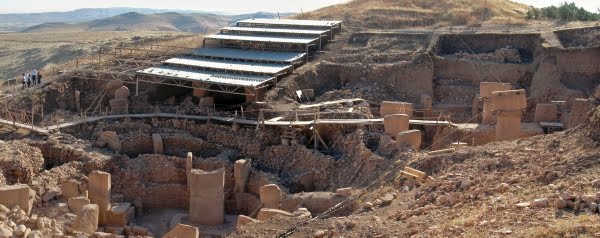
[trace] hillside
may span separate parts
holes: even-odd
[[[495,22],[506,22],[509,18],[516,19],[523,19],[528,9],[527,5],[513,2],[506,0],[483,0],[465,1],[443,0],[354,0],[348,3],[336,5],[324,8],[311,12],[295,16],[299,19],[336,19],[345,21],[346,25],[367,28],[394,29],[399,28],[456,25],[466,25],[478,23],[485,13],[485,20]]]
[[[79,23],[49,23],[33,26],[22,31],[27,33],[36,32],[73,32],[96,31],[170,31],[193,32],[204,32],[207,28],[212,29],[216,29],[227,24],[228,17],[210,14],[182,14],[173,12],[153,14],[148,15],[135,12],[130,12],[108,18]]]
[[[41,24],[50,23],[77,23],[101,19],[111,17],[130,12],[136,12],[144,14],[153,14],[171,12],[186,13],[207,13],[217,14],[217,12],[203,12],[179,10],[158,9],[138,8],[115,7],[117,8],[86,8],[63,12],[28,13],[6,14],[0,14],[0,31],[20,31],[28,27]]]

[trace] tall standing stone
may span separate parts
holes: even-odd
[[[246,185],[250,171],[251,165],[251,161],[252,160],[249,159],[245,160],[237,160],[234,165],[235,190],[236,193],[242,193],[246,191]]]
[[[71,228],[76,231],[82,232],[90,235],[94,233],[98,229],[99,215],[99,209],[98,205],[94,204],[89,204],[84,206],[78,213],[76,218]]]
[[[395,137],[398,133],[406,131],[409,129],[409,116],[404,114],[395,114],[393,115],[388,115],[384,117],[384,127],[385,133],[392,136],[393,137]]]
[[[483,103],[482,124],[490,124],[494,123],[495,119],[492,113],[493,106],[492,99],[492,92],[497,91],[505,91],[511,89],[511,85],[506,83],[496,82],[481,82],[480,85],[480,95],[482,99]]]
[[[34,191],[29,188],[29,186],[25,184],[19,184],[15,185],[10,185],[0,186],[0,204],[10,208],[16,205],[20,205],[18,206],[29,215],[31,211],[32,205],[32,199],[30,199],[30,194]]]
[[[207,172],[200,170],[191,170],[190,177],[190,221],[203,225],[221,225],[224,221],[224,180],[225,170],[223,168],[211,172]]]
[[[493,113],[497,116],[496,125],[496,140],[500,141],[516,139],[520,137],[521,129],[521,117],[524,109],[527,107],[525,90],[521,89],[521,90],[498,91],[492,93]]]
[[[99,213],[98,222],[102,225],[107,224],[108,214],[111,208],[110,200],[111,184],[111,175],[108,173],[100,171],[93,171],[88,177],[88,194],[91,204],[97,204],[99,208]]]

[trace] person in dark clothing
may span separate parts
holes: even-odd
[[[42,74],[40,73],[38,73],[37,80],[37,84],[41,84],[42,76]]]
[[[25,89],[27,80],[27,77],[25,73],[23,73],[22,77],[23,75],[22,85],[22,89]]]

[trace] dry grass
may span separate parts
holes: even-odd
[[[525,22],[524,17],[529,6],[505,0],[385,0],[355,0],[345,4],[336,5],[324,8],[302,15],[295,16],[296,18],[313,19],[341,19],[354,26],[361,27],[390,29],[395,28],[418,27],[441,25],[472,25],[479,24],[484,15],[486,20],[493,20],[498,23],[508,23],[504,19],[512,19],[511,24],[520,24]]]

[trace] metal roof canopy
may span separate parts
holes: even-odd
[[[137,71],[139,75],[153,76],[165,78],[171,78],[191,81],[233,86],[256,87],[276,78],[272,76],[253,76],[228,73],[216,73],[208,71],[199,70],[179,69],[171,67],[162,66],[160,67],[153,67]]]
[[[274,19],[260,18],[255,19],[250,19],[238,21],[238,26],[241,24],[255,24],[276,25],[299,26],[305,26],[326,27],[332,27],[342,23],[342,21],[330,21],[308,20],[303,20],[281,19]]]
[[[247,32],[254,33],[275,33],[286,34],[309,35],[314,35],[318,36],[327,35],[330,30],[326,30],[320,29],[316,30],[310,29],[295,29],[277,28],[273,28],[251,27],[226,27],[221,29],[223,31]]]
[[[237,59],[255,61],[282,62],[290,64],[303,59],[307,53],[290,52],[270,51],[244,50],[239,49],[219,48],[200,48],[190,53],[195,56],[206,57],[211,57],[231,59]]]
[[[254,42],[277,43],[300,44],[304,44],[306,45],[314,42],[319,40],[321,38],[293,37],[267,36],[261,36],[241,35],[219,34],[205,36],[204,39],[219,40],[223,40],[246,41]]]
[[[230,71],[234,71],[246,73],[254,73],[275,75],[280,74],[285,72],[283,71],[289,71],[292,67],[292,65],[271,64],[259,63],[237,62],[209,59],[201,59],[193,58],[177,57],[179,58],[174,58],[164,61],[164,63],[175,65],[196,67]]]

